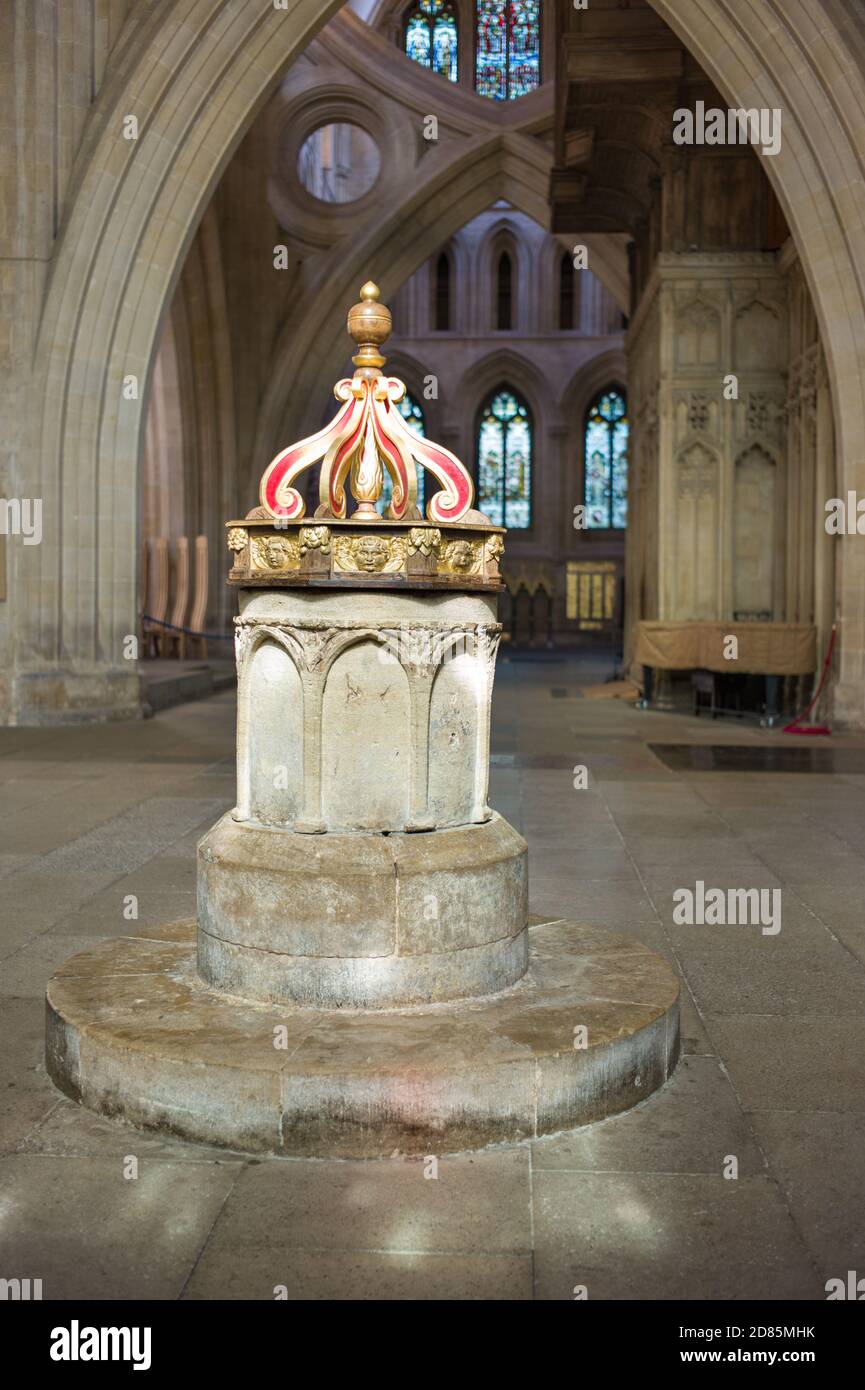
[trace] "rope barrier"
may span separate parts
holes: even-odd
[[[212,641],[219,641],[234,642],[234,634],[225,635],[198,631],[172,624],[155,618],[146,614],[142,614],[143,621],[165,629]]]
[[[806,710],[794,719],[791,723],[784,727],[783,732],[794,734],[831,736],[831,729],[825,725],[798,727],[805,719],[809,717],[816,706],[822,692],[831,665],[837,634],[837,626],[833,625],[820,679],[816,692]]]

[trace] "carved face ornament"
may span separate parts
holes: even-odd
[[[363,536],[356,540],[353,547],[354,560],[359,570],[369,573],[382,569],[388,560],[389,554],[387,542],[383,538],[375,536]]]
[[[289,548],[284,538],[267,538],[264,547],[267,564],[274,568],[279,568],[286,564],[290,558]]]
[[[466,570],[472,565],[474,557],[471,544],[465,540],[457,540],[448,545],[447,556],[448,563],[456,570]]]

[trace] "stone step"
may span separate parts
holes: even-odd
[[[242,1151],[301,1156],[360,1158],[454,1152],[576,1128],[629,1109],[666,1083],[679,1056],[679,983],[670,965],[638,942],[574,922],[546,921],[530,927],[530,969],[516,985],[497,994],[444,1004],[386,1010],[322,1010],[252,1003],[209,989],[196,973],[195,919],[187,919],[137,937],[107,941],[72,958],[48,983],[46,1068],[57,1086],[88,1108],[145,1128]]]
[[[180,660],[149,660],[141,663],[141,673],[145,689],[145,697],[152,713],[180,704],[205,698],[221,690],[232,687],[236,680],[234,660],[189,662]]]

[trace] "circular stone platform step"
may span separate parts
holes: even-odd
[[[679,1049],[679,983],[670,965],[640,944],[590,927],[562,921],[538,922],[530,930],[531,960],[528,975],[505,993],[460,1002],[376,1012],[326,1012],[250,1003],[212,991],[196,975],[195,920],[191,919],[101,944],[72,958],[48,983],[48,1073],[64,1092],[95,1111],[183,1138],[249,1151],[301,1156],[370,1157],[455,1151],[573,1128],[631,1108],[661,1086],[674,1069]]]

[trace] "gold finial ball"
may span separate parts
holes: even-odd
[[[379,287],[369,280],[360,290],[360,302],[350,308],[347,321],[348,331],[360,348],[364,360],[371,363],[374,356],[378,356],[375,350],[388,339],[392,329],[392,317],[389,309],[378,302],[380,293]]]

